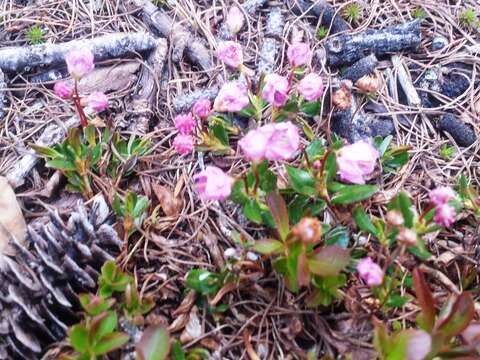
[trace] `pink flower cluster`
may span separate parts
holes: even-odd
[[[361,278],[366,282],[368,286],[372,287],[381,285],[383,281],[384,274],[382,269],[369,257],[362,259],[358,262],[357,266],[357,270]]]
[[[227,65],[233,68],[239,68],[243,63],[243,53],[241,45],[233,41],[225,41],[219,43],[217,49],[217,57],[223,62]]]
[[[175,127],[179,134],[175,138],[173,142],[173,146],[178,153],[184,155],[189,153],[193,150],[194,144],[194,139],[192,133],[196,126],[196,121],[193,117],[191,113],[186,114],[180,114],[175,117],[174,121]]]
[[[234,180],[219,168],[214,166],[207,166],[204,170],[197,174],[193,177],[195,189],[203,200],[224,200],[230,196]]]
[[[264,83],[264,87],[262,93],[262,98],[273,106],[276,107],[281,107],[285,105],[288,99],[289,89],[289,82],[287,78],[276,74],[269,74],[265,76]]]
[[[90,50],[86,49],[81,49],[77,50],[71,50],[65,57],[68,70],[71,76],[77,81],[90,73],[94,68],[94,57]],[[109,101],[106,95],[103,92],[97,91],[90,94],[86,99],[82,99],[82,105],[86,107],[89,112],[99,113],[107,109],[109,105]],[[63,99],[70,99],[76,96],[75,101],[79,101],[78,94],[75,94],[75,90],[73,86],[63,80],[54,84],[54,93],[59,97]]]
[[[287,57],[291,66],[295,68],[306,65],[310,62],[312,55],[312,51],[307,43],[297,42],[299,43],[292,44],[287,50]]]
[[[213,107],[215,111],[220,112],[238,112],[240,111],[249,105],[249,99],[247,91],[247,86],[243,83],[236,81],[225,83],[220,90],[214,102]]]
[[[349,183],[358,184],[365,184],[366,177],[372,174],[375,168],[379,156],[379,152],[372,145],[365,141],[361,140],[353,144],[345,146],[338,151],[336,160],[338,169],[338,174],[341,180]]]
[[[431,191],[429,195],[431,201],[435,207],[435,211],[434,220],[437,224],[447,228],[451,226],[455,222],[456,216],[456,211],[454,207],[448,203],[455,198],[456,194],[452,188],[443,186],[444,187],[439,187]]]
[[[239,145],[246,158],[250,161],[254,162],[258,162],[266,159],[272,161],[288,160],[293,158],[296,154],[300,145],[300,137],[298,127],[290,122],[281,122],[268,124],[256,129],[249,131],[246,136],[239,141]]]
[[[208,118],[211,113],[212,109],[212,105],[209,99],[199,99],[194,105],[192,109],[192,114],[203,120]]]

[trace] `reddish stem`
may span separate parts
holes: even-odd
[[[78,113],[80,118],[80,122],[83,128],[86,128],[88,125],[88,121],[83,108],[82,107],[80,103],[80,97],[78,93],[78,84],[76,79],[75,81],[73,99],[77,112]]]

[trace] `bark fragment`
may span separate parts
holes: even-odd
[[[371,29],[355,34],[345,34],[327,39],[325,43],[325,47],[327,54],[327,63],[331,66],[337,67],[346,64],[350,64],[370,54],[381,55],[407,50],[414,50],[420,45],[421,41],[420,22],[416,20],[413,21],[379,30]]]
[[[290,0],[294,3],[292,9],[295,14],[300,15],[305,12],[308,15],[316,16],[320,20],[320,24],[330,30],[332,34],[350,30],[350,26],[348,24],[334,8],[325,0],[320,1],[315,3],[315,5],[311,2],[303,0]]]
[[[216,97],[220,89],[216,86],[212,86],[212,87],[195,90],[189,93],[183,94],[178,95],[173,101],[173,105],[174,109],[177,113],[186,112],[190,111],[193,106],[197,100],[205,98],[213,101]]]
[[[448,132],[456,143],[458,145],[463,147],[467,147],[473,144],[477,139],[477,137],[472,127],[468,125],[459,119],[453,114],[448,113],[441,117],[437,124],[438,129],[443,132]]]
[[[364,58],[359,60],[346,69],[342,74],[341,78],[350,80],[354,83],[361,78],[366,75],[372,74],[377,66],[378,64],[378,60],[374,54],[370,54],[370,55]]]
[[[114,33],[92,39],[75,40],[64,43],[54,44],[46,44],[23,47],[12,47],[0,49],[0,70],[7,72],[14,72],[29,71],[33,68],[39,66],[45,66],[63,64],[67,53],[73,49],[87,48],[93,53],[96,61],[127,56],[153,49],[156,45],[155,40],[152,36],[146,33]]]

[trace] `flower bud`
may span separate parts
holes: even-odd
[[[324,88],[323,87],[322,79],[319,75],[314,73],[310,73],[301,80],[296,90],[308,101],[315,101],[323,95]]]
[[[180,114],[176,116],[174,120],[175,126],[175,127],[180,134],[186,135],[190,135],[195,128],[196,124],[196,122],[191,113],[187,113],[189,114]]]
[[[373,93],[377,92],[380,87],[380,82],[377,76],[373,75],[366,75],[356,81],[356,85],[359,90],[366,93]]]
[[[299,42],[289,46],[287,50],[287,57],[291,66],[294,68],[299,67],[305,65],[309,63],[312,56],[312,52],[308,44]]]
[[[388,211],[386,215],[386,221],[389,225],[394,226],[399,226],[403,225],[404,221],[402,214],[399,211],[395,210],[390,210],[392,211]]]
[[[222,112],[237,112],[248,106],[250,102],[247,91],[247,87],[243,83],[236,81],[225,83],[220,90],[214,102],[213,106],[215,111]]]
[[[341,87],[340,89],[336,90],[332,97],[332,100],[333,104],[341,110],[345,110],[349,109],[352,105],[352,95],[350,90],[346,87]]]
[[[382,269],[375,263],[374,263],[370,257],[359,260],[357,266],[357,270],[361,278],[366,282],[368,286],[372,287],[381,285],[383,281],[384,274]]]
[[[94,68],[94,56],[89,49],[83,48],[85,49],[74,50],[70,51],[66,56],[65,60],[67,65],[68,70],[71,76],[78,80],[79,80],[86,75],[91,72]]]
[[[175,151],[182,155],[185,155],[191,153],[194,147],[194,138],[190,135],[178,134],[173,141],[173,144]]]
[[[217,57],[227,65],[233,68],[239,68],[243,63],[243,53],[241,45],[233,41],[225,41],[218,44],[217,53]]]
[[[63,99],[68,99],[72,97],[73,93],[73,88],[66,82],[61,81],[54,84],[54,93],[59,97]]]
[[[107,109],[109,105],[109,101],[107,97],[103,92],[97,91],[92,93],[87,97],[86,102],[88,108],[93,110],[98,113],[99,113]]]
[[[285,105],[288,99],[289,88],[289,84],[288,79],[282,76],[275,74],[269,74],[265,76],[264,82],[264,86],[262,94],[262,98],[275,107],[281,107]]]
[[[434,220],[437,224],[442,226],[446,228],[449,228],[455,222],[456,216],[456,211],[454,207],[450,205],[446,204],[442,204],[444,205],[437,206],[434,218]]]
[[[242,12],[239,7],[235,6],[232,6],[229,11],[226,18],[226,23],[227,27],[232,34],[235,34],[239,32],[243,26],[245,21],[245,18]]]
[[[193,178],[195,185],[195,189],[199,195],[204,200],[224,200],[230,196],[232,188],[234,182],[232,178],[225,173],[220,168],[213,166],[207,166],[204,170],[194,176]]]
[[[198,99],[200,100],[196,101],[192,109],[193,114],[201,119],[205,119],[208,118],[211,112],[212,105],[209,99]]]
[[[397,241],[407,246],[416,246],[418,242],[416,232],[412,230],[407,228],[402,228],[396,238]]]
[[[453,200],[456,196],[456,194],[454,190],[450,187],[445,186],[441,186],[434,189],[430,191],[429,196],[429,197],[431,201],[435,206],[439,206],[445,204],[446,204],[451,200]]]
[[[360,140],[353,144],[345,146],[338,151],[336,161],[337,162],[338,174],[342,181],[355,184],[365,184],[366,177],[372,174],[375,168],[378,159],[380,155],[377,149],[367,142],[363,140]]]
[[[322,229],[320,221],[316,218],[308,217],[304,217],[299,223],[294,226],[292,230],[292,234],[304,243],[309,243],[313,244],[317,243],[320,239],[322,234]]]

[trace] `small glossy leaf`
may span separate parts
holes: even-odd
[[[433,328],[435,323],[435,317],[436,313],[435,306],[435,300],[425,279],[422,272],[417,268],[413,272],[413,285],[415,292],[417,300],[422,310],[420,315],[422,324],[425,330],[430,332]]]
[[[59,159],[53,159],[55,160],[50,160],[45,163],[47,167],[63,171],[75,171],[77,170],[76,166],[67,160]]]
[[[348,228],[346,227],[339,226],[330,230],[326,230],[328,231],[323,235],[323,240],[324,238],[325,245],[335,245],[342,248],[346,249],[348,246],[350,238],[350,233]]]
[[[348,250],[341,248],[337,246],[326,246],[317,251],[313,256],[308,262],[309,266],[311,272],[317,275],[324,276],[335,276],[339,274],[349,264],[350,260],[350,254]]]
[[[248,199],[243,208],[244,215],[251,221],[255,223],[260,224],[262,223],[262,215],[260,206],[256,200],[252,198]]]
[[[337,173],[337,168],[336,157],[335,153],[331,152],[326,156],[325,161],[324,169],[326,182],[329,183],[333,181],[336,177]]]
[[[323,145],[321,140],[317,139],[316,139],[311,142],[310,143],[305,149],[306,152],[310,161],[313,161],[318,158],[324,155],[325,151],[325,147]]]
[[[300,108],[300,111],[310,117],[313,117],[319,113],[321,104],[320,101],[316,100],[318,101],[307,102],[303,103]]]
[[[181,343],[177,340],[175,340],[172,345],[171,354],[172,360],[186,360],[186,356],[184,351],[182,348]]]
[[[98,315],[93,319],[91,326],[91,336],[94,336],[95,341],[101,340],[105,336],[112,333],[117,327],[117,316],[115,311],[109,311],[109,312]]]
[[[148,327],[144,332],[140,340],[136,345],[136,349],[137,355],[140,360],[166,360],[170,350],[170,337],[168,331],[161,326],[157,325]]]
[[[412,210],[412,203],[410,199],[406,193],[401,191],[396,199],[397,206],[400,211],[401,212],[404,219],[404,223],[407,228],[411,228],[413,225],[414,214]]]
[[[213,126],[212,125],[211,130],[213,134],[221,143],[222,144],[227,146],[229,145],[229,141],[228,134],[225,128],[222,124],[217,124]]]
[[[289,179],[289,184],[297,193],[309,196],[315,196],[317,193],[316,186],[316,182],[312,175],[309,172],[289,166],[287,166],[287,171]]]
[[[370,198],[378,189],[375,185],[344,185],[335,193],[331,199],[332,204],[337,205],[345,205],[350,204],[364,200]]]
[[[187,274],[186,283],[187,287],[196,291],[203,295],[208,295],[217,293],[221,286],[220,280],[217,274],[209,272],[210,271],[199,269],[193,269]]]
[[[284,249],[284,244],[281,242],[277,240],[273,239],[264,239],[260,240],[256,240],[253,246],[253,250],[261,254],[268,255],[279,253]]]
[[[93,351],[95,355],[102,355],[108,353],[121,347],[128,342],[129,338],[128,334],[116,332],[116,333],[110,334],[104,337],[98,342],[94,345]]]
[[[370,218],[363,209],[362,207],[356,207],[353,211],[353,217],[358,227],[363,231],[371,234],[378,237],[377,229],[372,222]]]
[[[282,196],[277,192],[273,192],[268,194],[267,199],[267,204],[269,208],[273,218],[275,224],[282,240],[285,240],[289,232],[289,220],[287,207],[285,202]]]
[[[245,183],[243,179],[239,179],[241,180],[238,180],[234,183],[230,197],[230,201],[231,200],[236,203],[241,205],[245,204],[248,200],[248,197],[245,192]]]
[[[89,347],[89,335],[87,330],[82,324],[78,324],[70,328],[69,334],[69,341],[73,348],[80,353],[84,353],[88,351]]]

